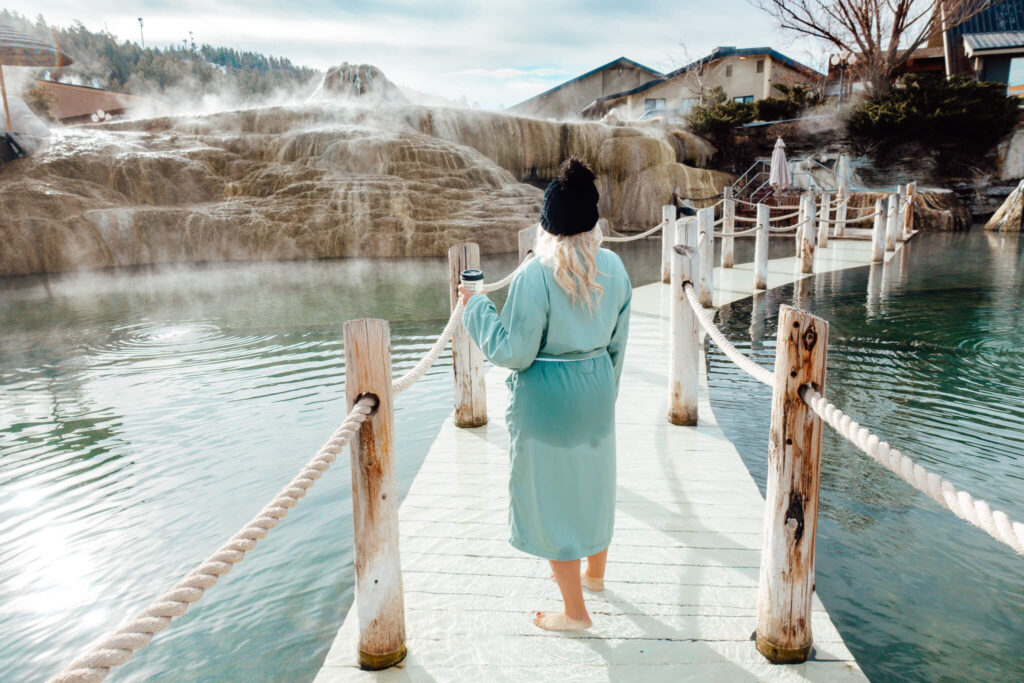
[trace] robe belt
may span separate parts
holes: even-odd
[[[536,361],[555,362],[570,362],[587,360],[599,357],[607,353],[607,348],[601,348],[590,351],[582,352],[572,352],[564,354],[555,355],[541,352],[537,354]]]

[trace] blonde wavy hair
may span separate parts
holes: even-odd
[[[553,235],[538,225],[534,251],[537,258],[545,265],[552,269],[554,280],[569,297],[573,306],[580,304],[586,308],[593,318],[594,308],[603,294],[603,288],[597,282],[598,271],[596,263],[597,252],[602,242],[603,236],[599,221],[592,230],[572,235]]]

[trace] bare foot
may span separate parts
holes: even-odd
[[[585,570],[581,575],[581,580],[583,587],[592,592],[600,592],[604,590],[604,578],[589,577]]]
[[[567,631],[586,630],[592,626],[592,620],[588,617],[583,620],[579,620],[573,619],[564,613],[542,612],[536,612],[533,621],[535,625],[542,629],[552,631]]]

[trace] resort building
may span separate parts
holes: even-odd
[[[660,112],[670,116],[683,116],[695,106],[704,103],[713,88],[720,87],[731,101],[752,103],[756,100],[781,95],[777,85],[819,85],[825,75],[768,47],[738,48],[729,46],[716,48],[708,55],[668,74],[651,80],[632,89],[595,98],[581,113],[585,118],[598,118],[614,109],[622,119],[636,119],[648,112]]]
[[[1006,83],[1008,94],[1024,95],[1024,0],[996,0],[991,6],[962,23],[932,37],[927,45],[914,51],[907,63],[897,71],[896,77],[907,73],[963,74],[969,75],[979,80]],[[838,84],[840,80],[840,67],[835,64],[836,60],[830,60],[827,94],[832,95],[838,94]],[[862,84],[848,81],[844,84],[844,95],[862,90]],[[853,71],[855,58],[850,60],[849,77]],[[942,2],[936,5],[936,11],[941,12]]]
[[[664,78],[662,73],[624,57],[612,61],[509,108],[509,112],[542,118],[564,119],[576,117],[587,104],[603,96],[631,89],[657,78]]]

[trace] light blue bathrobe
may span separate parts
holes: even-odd
[[[510,437],[510,544],[525,552],[552,560],[572,560],[598,553],[610,544],[614,523],[616,479],[615,403],[629,326],[631,283],[619,256],[602,248],[597,255],[598,283],[604,288],[592,318],[585,306],[572,306],[568,295],[555,283],[551,269],[535,259],[525,265],[512,281],[506,303],[499,317],[494,304],[482,294],[470,298],[462,318],[470,335],[492,363],[513,370],[506,382],[512,394],[505,416]]]

